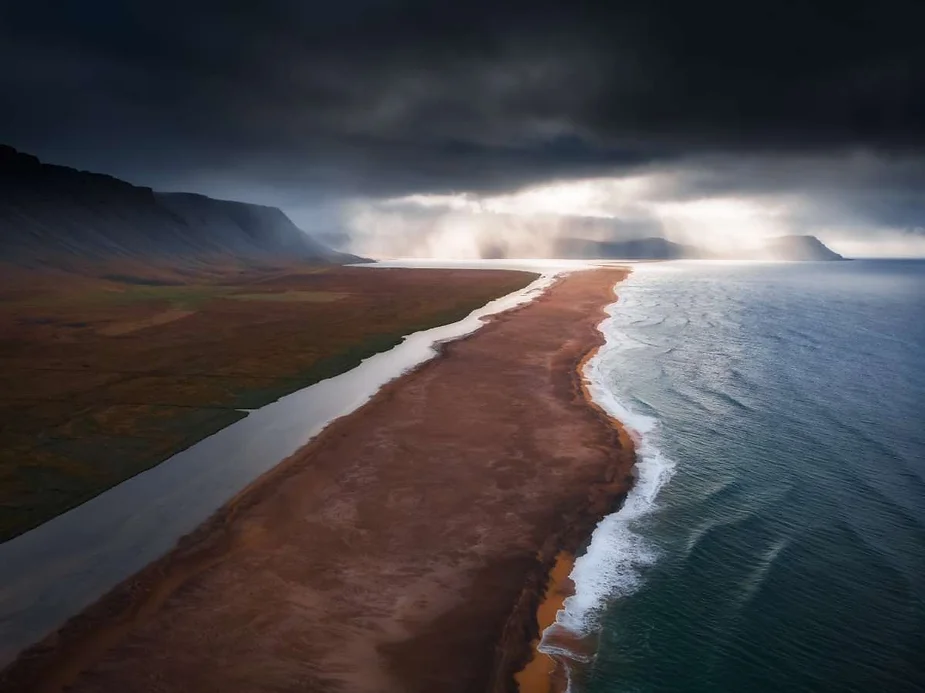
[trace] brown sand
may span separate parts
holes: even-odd
[[[593,655],[597,645],[595,636],[581,637],[559,626],[551,627],[556,621],[558,611],[564,608],[565,599],[574,594],[575,587],[570,575],[575,563],[574,544],[570,543],[570,551],[560,550],[547,574],[545,590],[536,607],[536,629],[525,664],[514,676],[518,693],[561,693],[568,689],[569,677],[568,669],[573,663],[558,657],[549,656],[538,649],[542,639],[565,651]],[[621,448],[632,452],[634,448],[633,440],[620,422],[611,420],[619,435]],[[596,407],[587,389],[587,383],[582,377],[580,384],[585,400]],[[585,362],[594,355],[596,349],[584,356],[575,373],[582,373]],[[625,478],[627,491],[631,482],[630,478]]]
[[[624,270],[601,269],[568,275],[534,303],[500,316],[469,339],[448,344],[439,358],[387,386],[357,413],[341,420],[230,503],[166,557],[150,566],[19,660],[0,676],[1,691],[157,692],[262,691],[440,692],[517,690],[514,675],[530,659],[530,642],[538,635],[537,610],[559,551],[574,552],[600,518],[614,508],[631,483],[632,448],[607,417],[587,402],[576,368],[602,340],[596,328]]]

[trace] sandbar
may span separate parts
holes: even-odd
[[[531,643],[538,635],[537,611],[558,556],[576,553],[599,519],[616,508],[632,482],[633,450],[614,422],[586,399],[579,366],[604,341],[597,327],[626,269],[601,268],[566,274],[534,302],[497,316],[468,338],[443,345],[440,356],[391,383],[354,414],[334,422],[309,444],[252,484],[174,549],[23,655],[0,675],[0,691],[154,692],[177,691],[342,691],[372,693],[431,691],[516,691],[515,674],[531,659]]]

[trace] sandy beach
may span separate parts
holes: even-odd
[[[445,345],[441,356],[393,382],[353,415],[336,421],[311,443],[253,484],[163,559],[153,564],[25,654],[0,676],[1,691],[351,691],[516,691],[515,675],[531,658],[548,577],[560,557],[577,551],[598,520],[618,504],[632,480],[633,451],[615,423],[587,400],[578,367],[603,341],[596,327],[626,270],[609,268],[567,274],[535,302],[499,316],[469,338]]]

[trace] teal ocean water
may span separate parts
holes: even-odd
[[[640,446],[639,479],[624,508],[602,522],[573,572],[577,591],[558,621],[577,633],[597,633],[597,654],[574,667],[571,687],[574,693],[764,691],[904,692],[925,690],[925,261],[855,261],[843,263],[767,264],[671,263],[639,267],[619,291],[620,298],[603,327],[609,343],[589,366],[595,396],[634,430]]]

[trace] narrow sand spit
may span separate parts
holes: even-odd
[[[562,551],[574,553],[600,518],[614,508],[631,483],[632,450],[613,423],[586,400],[577,367],[603,340],[596,328],[624,270],[598,269],[566,275],[534,303],[499,316],[468,339],[446,344],[440,357],[388,385],[356,413],[332,424],[315,440],[253,484],[169,554],[128,581],[0,674],[1,691],[267,691],[436,692],[517,690],[514,675],[531,657],[530,642],[537,637],[537,609],[546,590],[547,577]]]

